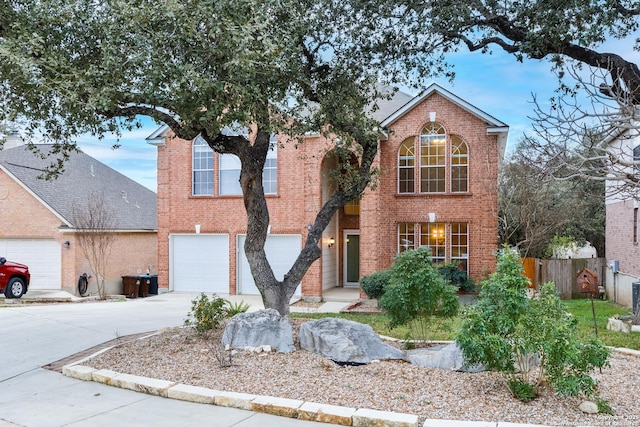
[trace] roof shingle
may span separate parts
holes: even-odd
[[[57,179],[49,180],[41,179],[44,169],[56,159],[55,154],[50,157],[42,159],[40,155],[32,152],[26,145],[0,151],[0,166],[32,192],[61,217],[65,220],[68,226],[74,228],[73,213],[74,206],[81,208],[86,207],[89,196],[93,193],[103,194],[107,205],[111,205],[115,230],[157,230],[157,197],[156,193],[82,152],[72,152],[69,159],[65,162],[64,170]],[[41,153],[49,154],[53,145],[43,144],[37,146]]]

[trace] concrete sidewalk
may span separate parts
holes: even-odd
[[[100,301],[99,297],[95,295],[84,297],[79,297],[62,290],[30,290],[19,299],[10,299],[6,298],[0,292],[0,304],[13,305],[68,303],[79,303],[96,302]],[[345,309],[360,300],[358,290],[348,289],[343,291],[342,288],[336,288],[335,292],[329,291],[325,300],[319,307],[302,307],[290,306],[291,313],[337,313]],[[255,311],[265,309],[260,295],[239,295],[217,294],[220,297],[228,300],[233,303],[243,302],[249,305],[249,311]],[[196,293],[176,293],[172,292],[160,294],[160,296],[167,294],[185,296],[191,299],[195,298],[200,294]],[[123,300],[127,298],[123,295],[109,295],[108,300]],[[291,301],[292,304],[300,300],[300,297],[294,296]],[[150,295],[145,298],[153,298],[158,297],[158,295]]]

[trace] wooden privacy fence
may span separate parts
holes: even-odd
[[[553,282],[562,299],[586,298],[590,296],[580,292],[578,286],[576,276],[583,268],[587,268],[595,273],[598,277],[598,286],[605,286],[604,282],[606,269],[606,258],[574,259],[548,259],[524,258],[523,263],[525,274],[531,281],[532,287],[537,289],[541,283]]]

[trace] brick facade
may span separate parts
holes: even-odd
[[[376,166],[380,169],[378,187],[366,191],[360,203],[360,215],[346,215],[342,208],[322,236],[323,257],[310,268],[302,283],[303,295],[310,299],[321,298],[323,289],[344,284],[344,230],[358,230],[360,237],[360,276],[391,266],[394,256],[398,251],[398,223],[424,223],[429,221],[429,213],[435,213],[437,222],[446,224],[446,242],[451,240],[451,223],[467,223],[469,228],[468,266],[470,274],[475,280],[494,268],[497,245],[497,193],[498,171],[501,153],[497,134],[488,132],[489,123],[466,104],[457,102],[445,93],[437,90],[390,123],[388,138],[381,138]],[[158,240],[159,282],[161,287],[170,288],[170,235],[182,233],[195,233],[195,225],[200,224],[200,233],[224,233],[229,235],[229,293],[236,294],[237,286],[236,236],[246,233],[246,215],[241,196],[192,196],[192,143],[168,135],[164,143],[158,146]],[[306,239],[307,225],[312,222],[331,188],[327,178],[332,159],[325,156],[331,147],[328,141],[318,136],[311,136],[301,144],[284,143],[277,151],[278,195],[266,195],[270,214],[271,234],[299,234]],[[466,193],[452,193],[448,183],[446,192],[441,194],[398,194],[398,149],[408,137],[417,140],[424,125],[430,122],[434,111],[435,121],[446,129],[448,148],[451,135],[459,135],[469,146],[468,172],[470,185]],[[450,156],[446,156],[446,179],[450,176]],[[216,153],[214,164],[214,183],[218,178]],[[336,243],[329,249],[327,242],[332,236]],[[419,152],[416,152],[416,168],[419,162]]]
[[[640,238],[638,227],[638,222],[640,218],[636,217],[636,221],[634,225],[634,216],[640,216],[638,212],[638,202],[633,200],[625,200],[607,204],[606,209],[606,235],[607,239],[606,252],[606,257],[608,261],[619,260],[619,270],[627,274],[640,278],[640,249],[638,241]],[[634,226],[636,229],[634,242]]]

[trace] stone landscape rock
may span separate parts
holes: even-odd
[[[617,332],[629,333],[630,331],[630,326],[621,320],[612,317],[608,319],[607,329]]]
[[[222,345],[238,348],[269,346],[279,352],[291,352],[295,350],[292,328],[288,316],[281,316],[275,309],[266,309],[250,313],[241,313],[234,316],[226,325],[222,338]]]
[[[412,350],[407,351],[407,360],[413,364],[418,366],[457,371],[462,372],[479,372],[484,371],[484,367],[479,365],[468,367],[464,367],[464,361],[462,352],[455,342],[445,345],[439,345],[431,347]]]
[[[591,401],[584,401],[579,405],[579,409],[583,412],[589,414],[596,414],[599,412],[597,404]]]
[[[349,320],[333,318],[326,318],[318,320],[306,322],[301,325],[298,338],[301,348],[321,355],[338,363],[351,364],[369,363],[374,360],[381,359],[403,359],[404,355],[402,351],[383,342],[370,326]]]

